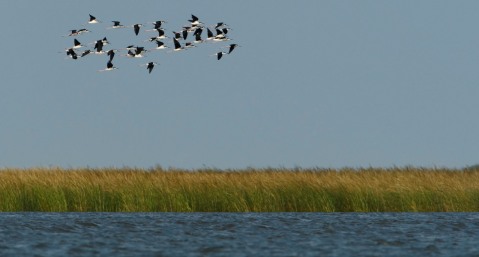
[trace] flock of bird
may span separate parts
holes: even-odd
[[[143,47],[131,45],[123,49],[116,49],[104,50],[103,47],[110,44],[106,37],[102,39],[83,45],[76,39],[74,39],[74,46],[67,48],[59,53],[66,52],[67,56],[63,59],[71,58],[75,60],[86,56],[92,54],[102,55],[106,53],[109,57],[106,69],[97,72],[109,71],[117,69],[112,62],[116,51],[128,50],[127,55],[118,55],[130,58],[137,58],[146,57],[143,53],[169,48],[162,40],[170,37],[165,36],[165,29],[160,27],[167,22],[164,21],[146,22],[145,24],[153,24],[155,28],[144,31],[157,31],[159,35],[151,38],[141,42],[153,42],[157,44],[157,47],[147,50]],[[194,44],[202,43],[211,40],[211,44],[219,42],[233,40],[227,36],[228,32],[233,29],[223,27],[229,26],[222,22],[216,24],[208,27],[201,26],[203,23],[199,21],[198,17],[192,14],[192,19],[188,20],[189,24],[183,26],[182,30],[178,31],[173,31],[173,40],[167,43],[174,43],[174,49],[165,53],[181,51],[196,47]],[[114,25],[104,29],[120,29],[133,27],[135,35],[139,35],[140,27],[146,26],[143,24],[134,24],[130,26],[122,26],[119,21],[112,21]],[[227,46],[220,47],[220,49],[229,48],[228,53],[223,51],[210,55],[207,57],[216,56],[219,61],[224,54],[231,54],[234,49],[240,45],[235,44],[231,44]],[[82,29],[78,30],[71,30],[71,33],[62,37],[76,36],[90,32],[88,29]],[[146,66],[150,74],[157,62],[149,62],[138,66]],[[193,33],[194,41],[185,43],[183,47],[179,41],[187,39],[189,33]],[[102,23],[90,14],[90,21],[82,25]],[[86,50],[82,52],[76,52],[88,45],[94,45],[92,50]],[[202,39],[202,34],[205,27],[207,30],[207,38]],[[214,27],[216,31],[216,35],[209,29]]]

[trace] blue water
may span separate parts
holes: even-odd
[[[0,213],[0,256],[179,256],[319,256],[323,255],[336,256],[412,256],[479,256],[479,213],[270,213]]]

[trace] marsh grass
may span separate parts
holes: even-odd
[[[260,169],[228,170],[209,169],[189,170],[153,168],[147,169],[126,168],[83,168],[73,169],[51,168],[32,168],[26,169],[6,168],[0,169],[0,211],[8,212],[23,211],[85,212],[285,212],[463,212],[479,211],[479,169],[457,169],[396,167],[385,169],[378,168],[308,169]]]

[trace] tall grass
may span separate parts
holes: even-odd
[[[219,170],[215,169],[185,170],[154,168],[148,169],[126,168],[83,168],[73,169],[51,168],[31,168],[27,169],[7,168],[0,169],[0,211],[23,211],[90,212],[95,211],[120,212],[418,212],[479,211],[479,171],[470,169],[459,170],[455,169],[431,168],[396,167],[385,169],[378,168],[308,169],[272,169]]]

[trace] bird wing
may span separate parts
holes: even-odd
[[[188,35],[188,31],[186,30],[185,30],[183,32],[183,38],[185,41]]]
[[[160,41],[156,41],[158,46],[159,47],[164,45],[164,43]]]
[[[120,25],[120,22],[118,21],[111,21],[115,24],[113,25],[116,26]]]
[[[208,38],[210,38],[214,36],[210,29],[208,27],[207,31],[208,29]]]
[[[181,44],[175,39],[174,38],[175,49],[181,48]]]
[[[110,60],[107,64],[107,68],[112,68],[113,66],[112,62]]]
[[[81,45],[79,41],[76,39],[74,39],[74,45],[76,46]]]
[[[90,21],[92,21],[96,19],[94,16],[90,15],[89,14],[90,18]]]
[[[232,44],[234,45],[230,45],[230,48],[229,53],[231,53],[234,49],[236,46],[237,45]]]
[[[196,17],[196,16],[192,14],[192,17],[193,21],[198,21],[198,17]]]
[[[202,39],[201,38],[201,34],[196,34],[196,41],[201,41]]]
[[[137,23],[135,26],[134,24],[134,30],[136,35],[138,35],[140,29]]]
[[[219,53],[218,54],[218,59],[219,61],[222,57],[223,53],[221,52]]]

